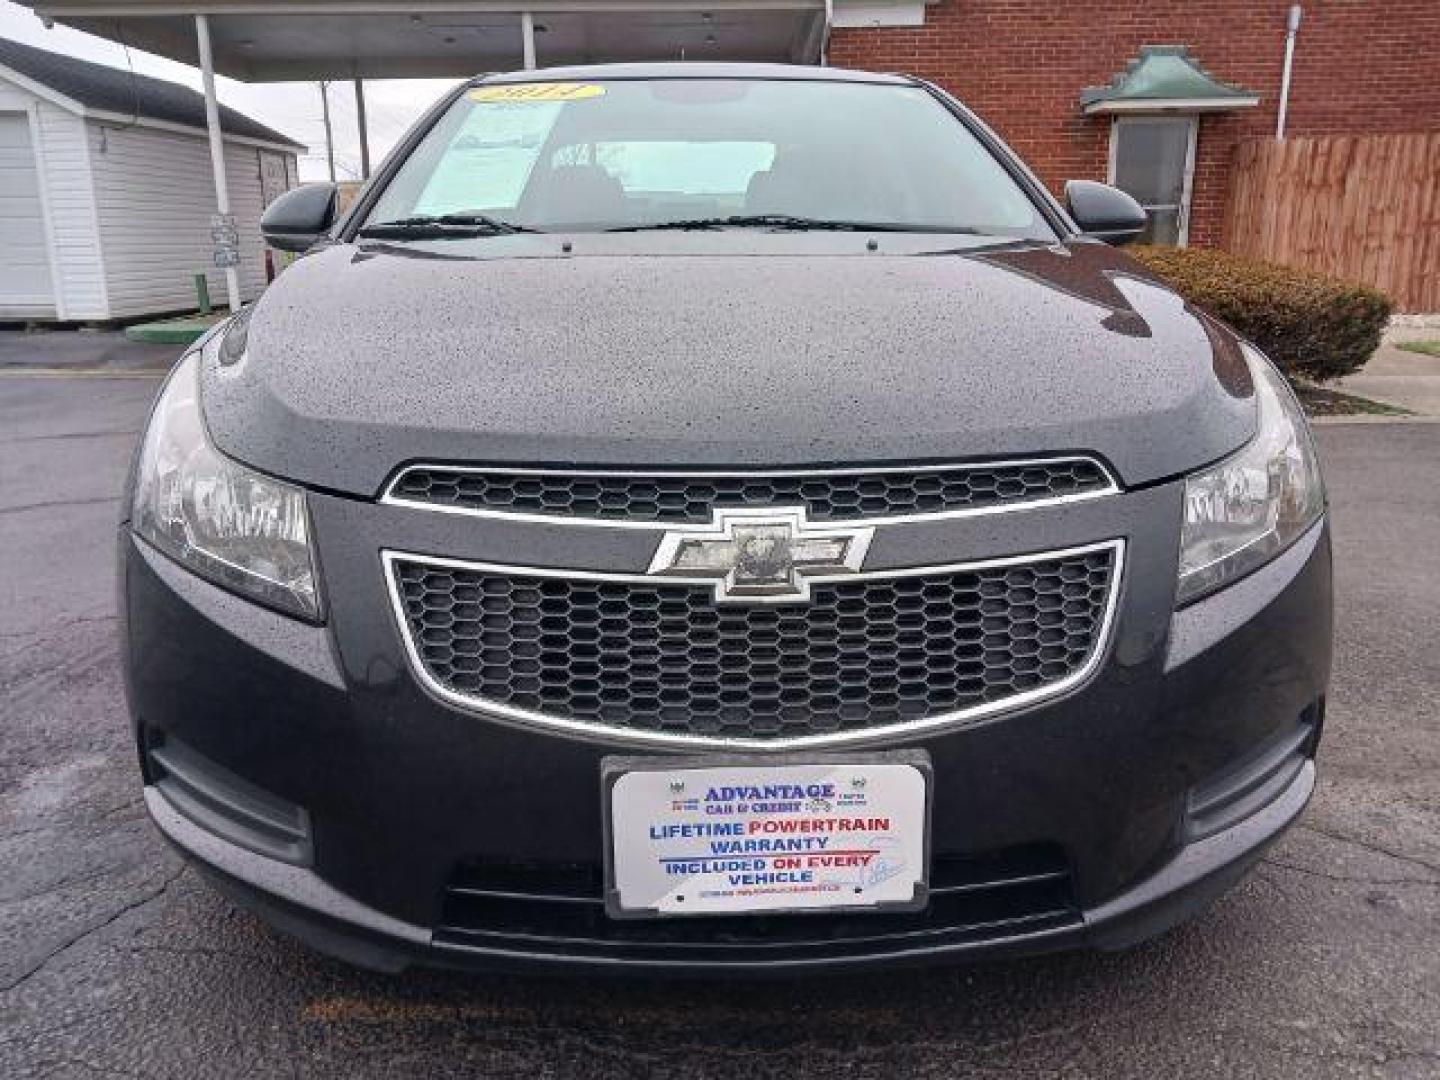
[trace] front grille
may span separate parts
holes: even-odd
[[[391,501],[483,512],[666,523],[708,523],[717,508],[805,507],[810,520],[857,520],[983,510],[1114,491],[1113,480],[1099,463],[1086,457],[1049,460],[886,470],[839,470],[823,472],[760,472],[734,475],[666,473],[636,474],[579,473],[430,466],[410,467],[398,476],[386,496]]]
[[[861,954],[874,949],[976,942],[1037,933],[1078,923],[1080,916],[1064,851],[1054,844],[1035,844],[974,856],[938,856],[932,862],[929,905],[919,912],[818,913],[688,917],[683,919],[615,920],[606,916],[599,865],[520,863],[485,858],[458,867],[444,889],[435,943],[459,948],[526,947],[541,950],[563,942],[567,951],[657,959],[733,962],[761,959],[783,950],[792,956]]]
[[[717,604],[709,584],[663,583],[645,577],[561,577],[391,553],[387,555],[397,607],[421,674],[444,696],[463,704],[502,709],[527,720],[578,723],[635,735],[728,742],[824,741],[893,727],[983,713],[1060,690],[1080,679],[1098,658],[1118,573],[1118,543],[1030,558],[813,585],[809,602],[791,605]]]

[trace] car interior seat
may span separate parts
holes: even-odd
[[[551,170],[545,178],[530,209],[529,218],[549,225],[622,222],[626,219],[626,197],[621,183],[601,166],[593,164],[559,166]]]

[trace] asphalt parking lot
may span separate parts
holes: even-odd
[[[360,973],[280,939],[212,893],[161,841],[144,816],[116,661],[112,557],[118,488],[155,382],[152,378],[42,376],[0,371],[0,1004],[0,1077],[465,1076],[526,1077],[1069,1076],[1092,1077],[1440,1076],[1440,520],[1440,423],[1325,425],[1319,435],[1332,496],[1338,583],[1337,664],[1318,793],[1304,818],[1244,884],[1188,926],[1122,955],[1078,954],[998,965],[800,982],[681,983],[529,980],[421,973],[390,977]]]

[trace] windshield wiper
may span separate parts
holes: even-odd
[[[517,233],[533,233],[537,230],[481,214],[458,213],[441,215],[421,215],[367,225],[358,231],[359,237],[391,239],[444,239],[507,235]]]
[[[899,223],[867,222],[814,218],[785,214],[756,214],[669,221],[616,227],[605,230],[609,232],[626,232],[676,230],[704,230],[730,227],[741,228],[764,228],[789,231],[912,232],[974,233],[976,230],[960,227],[931,227]]]

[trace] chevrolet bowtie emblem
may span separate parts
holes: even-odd
[[[672,529],[663,536],[649,569],[649,574],[713,582],[716,601],[789,602],[809,600],[811,578],[841,576],[860,571],[873,534],[870,527],[827,527],[808,522],[805,508],[715,510],[711,525]]]

